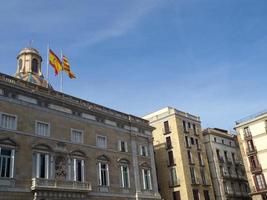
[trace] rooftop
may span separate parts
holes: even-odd
[[[149,114],[143,117],[145,119],[150,121],[154,121],[165,117],[171,114],[174,114],[182,116],[196,121],[200,121],[200,117],[198,116],[193,115],[183,111],[178,110],[172,107],[166,107],[164,108]]]
[[[267,110],[264,110],[257,113],[253,114],[252,114],[237,121],[236,120],[236,125],[240,125],[239,124],[247,122],[259,117],[264,115],[267,114]]]
[[[16,87],[19,89],[23,89],[29,92],[43,96],[46,96],[62,102],[70,104],[70,105],[82,107],[84,109],[99,113],[99,112],[107,115],[125,120],[135,123],[142,124],[146,126],[149,126],[147,120],[128,114],[105,107],[101,105],[96,104],[70,95],[56,91],[52,89],[43,87],[14,77],[1,73],[0,74],[0,84],[3,84],[9,86]]]

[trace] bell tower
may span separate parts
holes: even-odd
[[[48,83],[44,78],[41,68],[42,58],[38,51],[35,49],[31,47],[27,47],[20,51],[17,57],[17,70],[15,76],[17,78],[45,87],[50,87]]]

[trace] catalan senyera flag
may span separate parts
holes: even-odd
[[[49,61],[50,65],[54,68],[55,74],[56,75],[58,75],[59,72],[62,71],[62,64],[60,60],[54,52],[50,49],[49,50]]]
[[[63,70],[68,74],[69,78],[73,79],[77,77],[75,75],[70,69],[70,65],[66,56],[63,55],[62,58],[62,62]]]

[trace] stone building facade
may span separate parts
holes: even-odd
[[[267,110],[248,117],[243,119],[236,122],[235,128],[238,134],[238,140],[243,160],[245,166],[249,184],[251,191],[251,195],[253,200],[267,200],[267,186],[266,182],[267,178],[267,121]]]
[[[206,148],[210,171],[216,200],[245,200],[250,199],[249,194],[249,189],[246,175],[239,147],[236,136],[225,130],[216,128],[208,128],[203,130],[204,144]]]
[[[214,195],[212,187],[212,183],[210,177],[209,167],[206,155],[205,147],[203,144],[203,139],[201,131],[201,123],[199,117],[189,114],[170,107],[167,107],[146,116],[143,118],[150,121],[151,126],[155,127],[153,134],[154,139],[153,141],[155,153],[156,166],[158,175],[159,189],[161,195],[164,200],[214,200]]]
[[[137,200],[160,199],[158,191],[152,139],[152,128],[146,120],[114,110],[53,90],[44,79],[41,73],[41,57],[36,49],[26,48],[18,55],[18,66],[16,78],[0,73],[0,200],[53,200],[68,199],[75,200],[88,199],[92,200],[133,199]]]

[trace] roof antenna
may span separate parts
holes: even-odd
[[[33,45],[34,40],[30,40],[29,43],[29,48],[32,48],[32,43]]]

